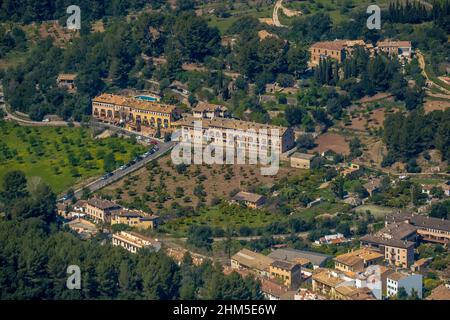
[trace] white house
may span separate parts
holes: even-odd
[[[423,277],[419,274],[411,274],[395,272],[387,277],[387,295],[388,297],[397,295],[399,288],[403,287],[409,296],[414,289],[420,299],[422,297]]]

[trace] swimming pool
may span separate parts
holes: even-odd
[[[139,95],[134,98],[142,100],[147,101],[155,102],[158,101],[158,98],[150,96],[144,95]]]

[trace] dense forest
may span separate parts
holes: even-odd
[[[220,266],[208,262],[199,267],[194,266],[190,257],[186,255],[182,263],[178,265],[162,252],[156,253],[144,250],[135,255],[117,247],[113,247],[100,238],[84,242],[56,221],[55,208],[55,196],[44,183],[31,184],[20,171],[13,171],[4,176],[2,183],[3,191],[0,196],[0,293],[0,300],[11,299],[210,299],[262,299],[259,283],[249,277],[244,279],[237,272],[225,277]],[[66,270],[69,265],[78,265],[81,270],[81,290],[67,290],[66,285],[67,275]]]
[[[381,165],[389,166],[396,161],[408,161],[408,171],[413,172],[418,167],[415,164],[415,158],[422,152],[431,149],[437,149],[441,152],[443,161],[450,161],[450,109],[444,111],[435,111],[425,115],[422,110],[418,110],[406,115],[402,113],[396,113],[388,116],[385,121],[384,126],[384,139],[388,148],[388,154]]]

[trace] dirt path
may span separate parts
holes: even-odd
[[[426,79],[427,85],[430,85],[435,87],[442,91],[446,94],[450,95],[450,91],[436,83],[431,80],[426,72],[425,66],[426,66],[425,58],[423,54],[421,53],[419,49],[417,49],[416,52],[418,59],[419,64],[422,70],[422,73]]]

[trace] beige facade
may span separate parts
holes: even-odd
[[[117,213],[113,214],[111,220],[111,225],[120,224],[129,225],[127,226],[135,227],[139,229],[155,229],[157,226],[159,221],[159,217],[155,215],[148,215],[141,211],[131,210],[122,210]]]
[[[314,155],[296,152],[291,157],[291,167],[295,168],[304,169],[310,169],[311,167],[311,163],[315,156]]]
[[[247,249],[242,249],[231,257],[231,265],[232,269],[239,270],[246,270],[257,275],[262,276],[268,278],[270,273],[269,270],[271,265],[274,261],[273,259],[267,256],[251,251]]]
[[[302,277],[301,272],[301,268],[300,264],[296,264],[283,261],[274,261],[269,267],[270,277],[274,278],[282,282],[286,286],[291,289],[296,289],[300,286]]]
[[[111,215],[116,211],[121,210],[121,206],[115,203],[108,200],[104,200],[96,198],[93,198],[88,200],[86,204],[85,213],[88,217],[96,222],[110,223],[111,219]]]
[[[159,251],[161,248],[161,244],[158,240],[151,239],[141,235],[134,232],[129,232],[121,231],[121,232],[114,234],[112,238],[112,246],[119,246],[133,253],[137,253],[140,249],[145,248],[151,248],[156,251]]]
[[[206,144],[209,137],[209,143],[219,142],[225,147],[230,146],[238,147],[250,152],[257,152],[260,150],[269,152],[272,148],[278,149],[283,153],[293,148],[295,143],[293,130],[288,128],[227,118],[199,119],[192,117],[188,117],[176,123],[182,130],[182,135],[183,141],[201,141]],[[259,137],[266,132],[266,137]]]
[[[261,208],[259,207],[263,206],[266,200],[265,197],[254,193],[246,192],[240,191],[242,192],[237,193],[232,199],[231,203],[243,203],[246,207],[254,209]]]
[[[374,250],[370,250],[365,248],[363,248],[344,254],[340,255],[335,258],[335,269],[346,272],[360,272],[369,266],[378,264],[382,262],[384,257],[382,254]]]
[[[345,50],[346,40],[337,40],[335,41],[326,41],[314,43],[309,49],[310,55],[310,65],[315,66],[319,65],[321,59],[331,58],[335,60],[340,63],[344,61],[346,54]]]
[[[92,116],[97,120],[117,125],[122,124],[134,130],[139,131],[144,127],[167,129],[172,128],[174,122],[180,118],[180,111],[174,106],[161,104],[157,102],[144,101],[134,98],[110,94],[103,94],[92,99]]]
[[[385,255],[385,259],[391,264],[400,267],[404,268],[408,268],[412,264],[414,263],[414,244],[410,244],[412,245],[401,247],[393,245],[384,245]]]

